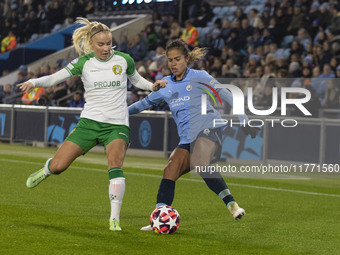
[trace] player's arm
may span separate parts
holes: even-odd
[[[158,105],[164,101],[162,97],[159,92],[154,92],[152,93],[140,101],[137,102],[129,106],[128,109],[130,115],[136,114],[143,111],[144,110],[148,109],[153,106],[157,106]]]
[[[165,80],[158,80],[154,83],[152,83],[144,78],[135,70],[133,74],[127,76],[131,83],[138,88],[143,89],[141,90],[157,91],[161,88],[164,88],[166,85],[167,81]]]
[[[17,87],[18,87],[25,93],[29,93],[36,87],[42,88],[43,87],[49,87],[62,82],[66,80],[71,77],[71,75],[65,68],[53,74],[45,76],[35,79],[31,79],[23,83],[18,84]]]

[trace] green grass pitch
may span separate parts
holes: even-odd
[[[127,156],[125,161],[126,189],[121,215],[122,232],[110,232],[108,222],[110,207],[108,192],[108,176],[106,172],[106,159],[103,153],[91,152],[75,161],[68,170],[59,176],[52,176],[32,190],[26,188],[25,183],[29,174],[41,168],[48,157],[52,156],[57,149],[51,148],[38,148],[16,145],[0,144],[0,254],[193,254],[340,254],[340,178],[316,179],[244,179],[238,178],[226,179],[229,187],[239,204],[246,210],[247,214],[240,222],[234,221],[221,200],[207,188],[203,181],[185,176],[177,182],[175,199],[173,205],[179,212],[182,220],[179,230],[173,235],[157,235],[152,232],[143,232],[138,229],[148,223],[148,218],[155,205],[157,192],[166,159]]]

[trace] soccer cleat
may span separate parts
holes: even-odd
[[[120,231],[122,230],[120,226],[119,227],[119,222],[117,220],[113,219],[114,220],[110,220],[110,227],[109,229],[113,231]]]
[[[140,229],[142,231],[153,231],[153,227],[152,229],[151,225],[147,225],[149,226],[145,226]]]
[[[29,188],[33,188],[35,187],[48,177],[44,173],[44,168],[43,168],[38,171],[30,175],[28,179],[27,178],[26,186]]]
[[[243,217],[242,216],[246,214],[244,209],[239,207],[239,205],[235,202],[233,202],[229,204],[228,209],[232,215],[234,219],[238,221],[239,220]]]

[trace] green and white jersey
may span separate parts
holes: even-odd
[[[48,87],[62,82],[73,76],[80,76],[83,82],[85,90],[85,97],[86,103],[80,117],[86,118],[100,122],[121,125],[129,126],[127,103],[126,104],[127,92],[127,78],[135,86],[144,90],[152,90],[153,84],[145,79],[136,71],[134,62],[130,55],[117,51],[112,51],[112,55],[108,59],[104,60],[97,59],[93,53],[75,59],[64,68],[57,72],[50,75],[28,80],[35,87]]]
[[[118,51],[114,51],[108,59],[104,60],[97,59],[93,53],[88,54],[75,59],[66,66],[65,68],[71,76],[80,76],[83,82],[85,91],[85,97],[86,103],[80,117],[106,123],[121,125],[129,125],[128,113],[126,100],[127,98],[127,75],[130,76],[134,75],[135,71],[135,65],[133,59],[127,54]]]

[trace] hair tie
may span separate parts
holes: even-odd
[[[105,29],[101,29],[103,30],[100,30],[91,35],[90,38],[91,38],[96,34],[100,32],[106,31],[110,32],[110,30]]]

